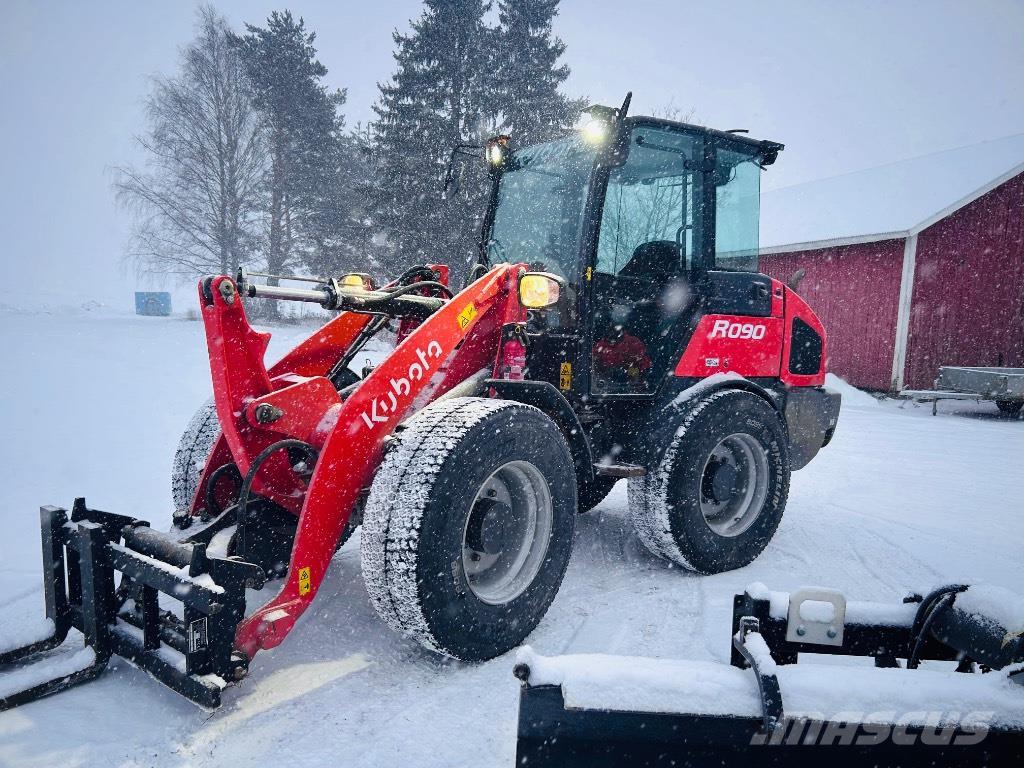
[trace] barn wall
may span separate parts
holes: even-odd
[[[989,365],[1024,366],[1024,174],[1020,174],[919,234],[905,370],[905,387],[930,389],[941,365]]]
[[[828,369],[858,387],[887,391],[891,385],[895,332],[904,247],[904,240],[899,239],[869,243],[780,254],[760,255],[760,271],[785,282],[799,269],[805,269],[805,276],[797,290],[820,318],[826,330],[829,348]]]

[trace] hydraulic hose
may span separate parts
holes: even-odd
[[[295,449],[304,453],[310,465],[315,465],[319,453],[312,445],[297,439],[285,439],[269,445],[254,458],[243,480],[240,490],[237,505],[237,522],[240,546],[236,545],[236,550],[244,551],[244,535],[246,511],[251,493],[252,484],[259,470],[269,457],[278,451],[288,449]]]
[[[957,594],[968,590],[968,585],[947,585],[934,590],[925,597],[918,608],[911,630],[911,635],[914,639],[913,646],[908,650],[907,663],[907,669],[916,669],[920,662],[920,654],[926,641],[928,631],[938,614],[954,601]]]
[[[422,264],[408,269],[395,280],[395,285],[400,286],[404,285],[415,278],[420,277],[426,280],[434,280],[436,274],[430,269]]]
[[[389,289],[382,289],[388,294],[388,298],[393,298],[419,290],[430,290],[439,291],[445,294],[447,298],[451,298],[455,295],[448,287],[441,283],[436,281],[421,281],[403,285]]]
[[[204,512],[209,519],[219,516],[223,511],[216,500],[215,493],[216,484],[220,478],[233,470],[237,483],[241,483],[242,477],[237,465],[232,462],[223,465],[214,470],[210,475],[204,492],[205,508]]]

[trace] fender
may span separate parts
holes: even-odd
[[[782,413],[784,409],[785,394],[761,385],[757,380],[738,376],[725,375],[700,379],[683,377],[672,380],[672,385],[659,394],[658,401],[654,407],[660,411],[670,408],[681,408],[689,401],[695,401],[723,389],[740,389],[748,391],[767,401],[777,412]]]
[[[644,416],[643,426],[636,431],[645,438],[631,445],[629,453],[631,460],[651,470],[659,463],[672,438],[684,412],[713,393],[728,389],[737,389],[751,392],[769,403],[778,415],[788,433],[784,411],[784,395],[762,386],[755,381],[737,376],[726,375],[702,379],[687,377],[669,378]]]
[[[593,480],[593,458],[589,442],[577,415],[568,401],[561,392],[550,383],[545,381],[490,379],[484,383],[489,387],[494,389],[500,397],[536,407],[543,411],[559,426],[566,438],[572,454],[578,478],[583,481]]]

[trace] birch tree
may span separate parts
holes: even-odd
[[[199,9],[197,37],[181,51],[179,72],[173,76],[154,78],[151,92],[146,101],[147,131],[136,139],[146,158],[143,167],[123,166],[116,171],[115,188],[118,198],[135,216],[128,256],[142,272],[170,273],[186,278],[213,272],[233,273],[257,248],[261,187],[268,158],[259,119],[250,99],[241,59],[229,43],[230,30],[224,18],[208,5]]]

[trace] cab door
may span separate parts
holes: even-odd
[[[640,124],[633,126],[628,142],[628,155],[622,164],[610,170],[600,219],[596,257],[589,273],[591,292],[591,351],[590,392],[594,395],[652,395],[678,358],[685,332],[685,320],[695,302],[691,283],[695,257],[700,251],[704,140],[700,135],[663,126]]]

